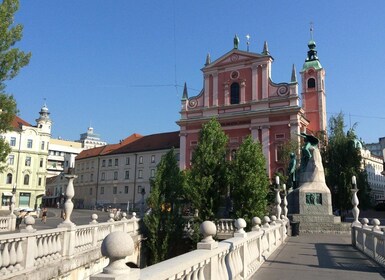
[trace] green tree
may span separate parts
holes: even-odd
[[[178,244],[182,241],[183,227],[183,221],[180,212],[182,192],[183,178],[179,169],[174,150],[172,149],[166,155],[165,153],[157,167],[157,172],[154,180],[151,181],[151,191],[146,203],[151,207],[151,212],[144,217],[145,232],[147,236],[146,247],[149,251],[149,264],[154,264],[176,255],[178,251]]]
[[[221,198],[227,191],[228,181],[226,156],[228,139],[221,127],[219,123],[216,119],[212,119],[203,125],[201,130],[198,144],[193,153],[191,162],[192,166],[188,173],[188,187],[186,190],[186,195],[194,208],[199,209],[199,218],[202,220],[212,220],[217,216],[220,206]]]
[[[21,40],[23,27],[19,24],[14,25],[14,16],[19,7],[19,0],[4,0],[0,5],[0,133],[3,133],[10,129],[11,123],[17,113],[16,102],[12,95],[6,94],[5,90],[6,86],[5,82],[14,78],[19,73],[20,69],[28,64],[32,53],[25,53],[14,46],[17,42]],[[10,148],[3,138],[0,138],[0,162],[4,162],[10,151]]]
[[[351,181],[354,174],[357,178],[357,182],[360,187],[359,197],[361,197],[360,204],[364,208],[369,206],[369,202],[368,199],[370,190],[368,185],[366,172],[362,169],[361,165],[362,159],[360,151],[360,145],[357,145],[357,138],[354,132],[354,128],[345,133],[344,115],[341,113],[336,116],[331,118],[329,122],[329,132],[328,143],[323,152],[324,167],[325,167],[326,182],[333,194],[335,208],[342,210],[341,213],[352,208],[351,201],[351,190],[352,186]]]
[[[266,161],[262,151],[261,143],[255,143],[250,135],[243,142],[237,151],[235,157],[231,162],[230,166],[231,182],[231,197],[233,201],[233,210],[234,218],[243,218],[249,223],[253,217],[261,217],[266,214],[267,202],[267,197],[269,186],[269,179],[266,172]]]

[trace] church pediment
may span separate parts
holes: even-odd
[[[255,53],[248,52],[242,51],[235,49],[234,49],[224,55],[208,65],[203,69],[205,71],[216,68],[228,66],[229,65],[242,63],[243,64],[248,62],[263,61],[270,59],[271,59],[271,56],[267,55],[263,55]]]

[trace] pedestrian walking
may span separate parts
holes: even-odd
[[[45,206],[42,211],[42,220],[41,220],[45,225],[47,218],[47,212],[48,210]]]

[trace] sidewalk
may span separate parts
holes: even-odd
[[[358,280],[368,279],[372,280],[385,279],[385,270],[379,265],[351,246],[351,242],[350,235],[316,234],[310,234],[294,237],[289,237],[286,243],[281,246],[260,268],[251,279],[255,280],[257,279],[262,280],[266,279],[273,280],[305,280],[309,279],[314,280],[336,279],[341,280]]]

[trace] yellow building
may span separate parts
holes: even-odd
[[[36,122],[36,127],[16,116],[12,123],[12,130],[7,132],[2,135],[8,142],[11,148],[11,152],[8,156],[5,168],[0,175],[0,188],[1,202],[0,209],[9,209],[13,192],[15,196],[15,207],[26,207],[35,208],[40,205],[41,199],[45,192],[46,170],[48,152],[52,122],[49,116],[49,110],[45,104],[39,113],[40,115]]]

